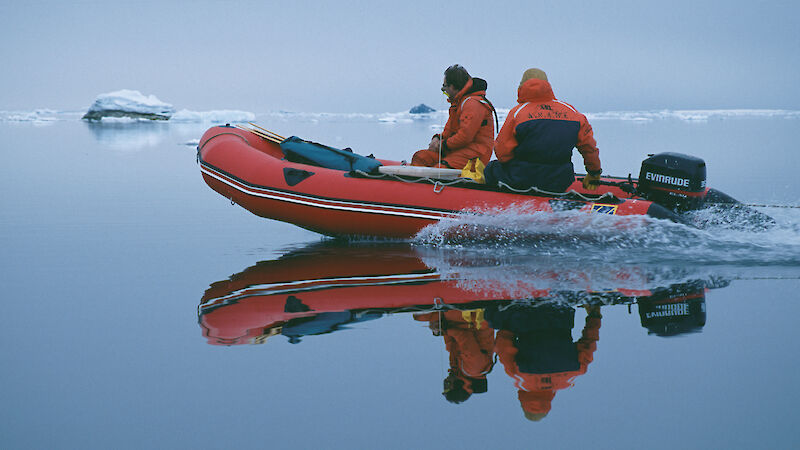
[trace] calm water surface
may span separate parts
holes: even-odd
[[[601,218],[574,229],[553,228],[534,217],[505,216],[485,222],[440,224],[409,243],[335,242],[290,225],[259,219],[211,191],[201,180],[192,144],[209,124],[136,124],[90,125],[74,119],[42,124],[0,122],[2,148],[0,238],[4,313],[0,377],[0,445],[6,448],[230,448],[248,445],[288,448],[529,448],[533,446],[619,448],[797,448],[800,444],[795,428],[800,364],[792,343],[800,308],[800,209],[762,207],[779,225],[763,234],[721,227],[701,231],[655,222],[624,231]],[[687,122],[668,118],[645,123],[601,119],[593,123],[607,174],[635,174],[647,153],[676,150],[706,159],[709,184],[749,203],[798,205],[797,119],[749,117]],[[440,120],[381,123],[371,118],[295,118],[263,115],[259,122],[278,131],[400,160],[426,144]],[[507,229],[500,239],[481,238],[484,227]],[[453,239],[451,229],[466,226],[476,234]]]

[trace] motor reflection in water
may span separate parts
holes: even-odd
[[[444,382],[444,398],[456,404],[488,390],[487,376],[499,362],[517,388],[519,401],[526,418],[536,421],[547,416],[557,391],[570,387],[577,377],[586,373],[599,341],[602,316],[601,309],[615,305],[637,305],[641,324],[653,336],[674,336],[701,331],[706,321],[705,290],[727,286],[728,282],[713,276],[700,276],[681,267],[610,266],[586,268],[575,262],[532,256],[505,256],[486,250],[420,248],[405,244],[358,245],[327,241],[288,253],[275,260],[260,262],[225,280],[211,284],[203,296],[198,311],[200,325],[210,345],[262,344],[271,336],[283,335],[292,343],[300,343],[305,336],[325,335],[356,323],[378,319],[387,314],[405,314],[427,325],[435,336],[442,336],[449,355],[449,370]],[[580,337],[573,341],[576,307],[587,311]]]

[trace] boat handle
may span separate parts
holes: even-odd
[[[444,189],[445,185],[438,181],[437,180],[434,184],[433,191],[438,194],[439,193]]]

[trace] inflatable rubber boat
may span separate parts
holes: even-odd
[[[203,178],[213,190],[256,215],[293,224],[329,236],[367,236],[387,238],[410,238],[427,226],[443,219],[456,218],[465,214],[491,214],[510,209],[526,213],[577,210],[589,213],[623,216],[644,216],[684,223],[680,212],[704,207],[709,202],[734,204],[735,200],[720,192],[707,188],[705,162],[700,158],[674,153],[653,155],[643,162],[639,178],[604,177],[597,191],[584,190],[579,179],[564,193],[545,192],[535,188],[523,190],[508,186],[488,186],[462,176],[459,170],[411,167],[396,161],[382,160],[308,141],[294,136],[287,138],[256,129],[247,129],[226,125],[211,128],[204,133],[197,148],[197,158]]]

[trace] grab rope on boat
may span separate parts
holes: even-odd
[[[562,198],[567,197],[574,198],[576,197],[584,201],[593,202],[604,200],[615,201],[619,201],[619,198],[614,195],[613,193],[607,192],[599,196],[588,197],[574,190],[571,190],[567,192],[552,192],[540,189],[536,187],[531,187],[523,190],[514,188],[499,180],[498,185],[501,187],[517,193],[526,193],[541,194],[552,197]]]
[[[607,192],[599,196],[587,196],[576,191],[572,190],[565,192],[552,192],[533,187],[524,190],[516,189],[502,182],[498,182],[499,187],[503,188],[516,193],[529,194],[536,195],[537,194],[555,198],[560,198],[579,199],[583,201],[590,202],[606,201],[611,202],[619,202],[619,198],[612,193]],[[450,186],[458,184],[481,184],[470,178],[459,178],[448,182],[428,177],[419,177],[401,176],[393,174],[385,174],[375,175],[359,170],[354,171],[360,176],[376,179],[392,179],[408,183],[418,183],[424,181],[439,186]]]
[[[442,186],[450,186],[456,184],[480,184],[473,180],[468,178],[458,178],[449,182],[438,179],[427,177],[421,177],[401,176],[393,174],[385,174],[375,175],[359,170],[352,171],[361,176],[377,179],[384,179],[388,178],[409,183],[418,183],[424,181]]]

